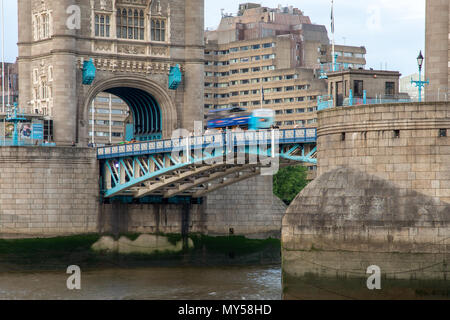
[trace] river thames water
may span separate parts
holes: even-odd
[[[64,269],[59,272],[10,272],[0,273],[0,299],[20,299],[33,300],[37,299],[52,300],[80,299],[85,300],[148,300],[278,300],[282,299],[281,269],[279,265],[265,266],[213,267],[157,267],[130,269],[121,268],[81,271],[81,290],[68,290],[66,283],[69,276]]]

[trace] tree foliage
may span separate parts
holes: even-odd
[[[306,187],[308,183],[307,178],[308,171],[306,167],[300,166],[293,166],[281,169],[274,177],[274,181],[273,186],[274,190],[274,194],[280,198],[284,202],[288,205],[290,205],[297,195]]]

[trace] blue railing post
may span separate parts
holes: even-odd
[[[365,89],[363,92],[363,104],[366,105],[367,103],[367,93]]]
[[[349,106],[353,106],[353,92],[351,88],[349,91]]]

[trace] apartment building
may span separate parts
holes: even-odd
[[[236,16],[224,14],[219,27],[215,30],[206,31],[205,36],[206,47],[205,52],[205,113],[212,109],[218,109],[230,107],[242,107],[248,109],[269,108],[275,110],[277,125],[282,128],[315,127],[317,120],[317,100],[319,96],[327,94],[327,81],[323,76],[332,60],[332,48],[325,25],[312,25],[310,18],[304,15],[302,11],[291,6],[272,9],[253,3],[239,5],[239,12]],[[339,61],[346,68],[364,69],[366,49],[362,47],[338,46],[334,47]]]
[[[3,74],[2,63],[0,63],[0,103],[4,102],[3,101],[2,93],[4,92],[4,99],[5,105],[12,105],[18,101],[18,67],[17,63],[9,63],[5,62],[4,65],[5,69]],[[5,78],[3,82],[1,78],[4,75]],[[4,89],[1,87],[4,82]]]
[[[105,93],[99,93],[90,109],[89,132],[90,141],[96,145],[101,146],[111,144],[117,144],[124,141],[126,137],[126,124],[129,120],[130,113],[127,104],[122,100],[116,96]]]

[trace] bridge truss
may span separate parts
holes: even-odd
[[[211,192],[258,175],[273,175],[279,168],[302,163],[317,164],[315,157],[317,133],[315,129],[296,129],[294,130],[283,130],[234,132],[196,137],[179,138],[98,148],[97,155],[102,167],[102,191],[104,198],[112,198],[118,196],[125,196],[138,199],[150,196],[169,198],[180,196],[195,198],[201,198]]]

